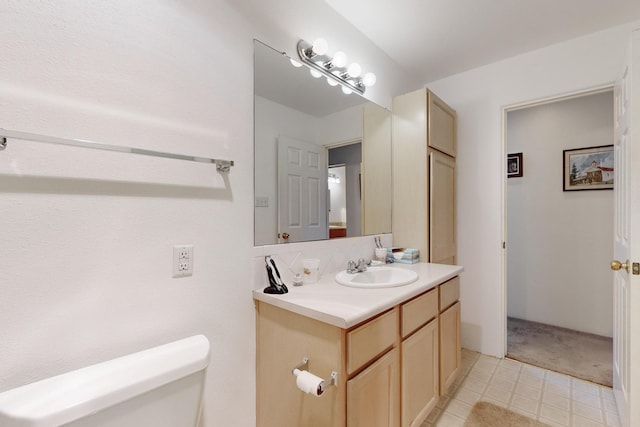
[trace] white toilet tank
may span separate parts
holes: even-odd
[[[198,422],[205,377],[209,356],[209,342],[202,334],[50,378],[0,393],[0,426],[5,427],[117,427],[195,427]]]

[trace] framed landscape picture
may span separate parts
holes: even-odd
[[[602,146],[576,149],[563,150],[563,191],[592,190],[613,189],[614,181],[614,156],[613,145]]]
[[[518,177],[523,177],[523,155],[524,154],[520,153],[507,154],[507,178]]]

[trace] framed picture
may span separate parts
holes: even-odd
[[[519,177],[523,177],[523,153],[515,153],[507,155],[507,178]]]
[[[576,149],[563,150],[563,191],[592,190],[613,189],[614,181],[614,156],[613,145],[602,146]]]

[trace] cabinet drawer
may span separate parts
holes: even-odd
[[[406,303],[401,306],[401,317],[402,337],[405,337],[438,315],[438,294],[437,289],[433,289]]]
[[[439,301],[440,313],[446,309],[457,301],[459,300],[460,292],[460,284],[459,277],[456,277],[440,285],[439,296]]]
[[[349,374],[354,372],[395,343],[398,332],[398,312],[396,307],[394,309],[363,325],[347,333],[347,370]]]

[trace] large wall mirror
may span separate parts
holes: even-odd
[[[256,40],[254,44],[255,55],[254,70],[254,178],[255,215],[254,242],[256,246],[385,233],[391,232],[391,112],[354,93],[345,96],[340,86],[331,86],[325,77],[314,78],[306,66],[294,66],[286,55]]]

